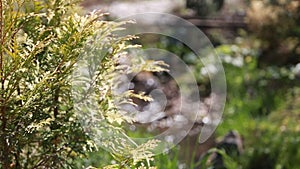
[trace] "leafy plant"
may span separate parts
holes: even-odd
[[[83,16],[76,14],[78,1],[44,0],[35,1],[29,0],[0,0],[0,40],[1,44],[0,53],[0,117],[1,122],[0,141],[1,168],[72,168],[77,164],[76,160],[85,156],[88,151],[98,150],[99,145],[109,148],[117,164],[110,167],[147,166],[150,162],[144,163],[145,158],[147,162],[152,158],[151,149],[156,146],[157,141],[153,140],[141,145],[132,142],[121,128],[121,124],[126,122],[131,123],[134,119],[129,115],[124,114],[119,107],[120,100],[131,104],[130,97],[136,97],[143,99],[149,99],[149,97],[127,91],[122,92],[118,97],[112,92],[117,86],[115,79],[116,74],[132,73],[133,68],[127,65],[128,69],[120,64],[119,59],[127,55],[125,49],[136,46],[127,45],[126,41],[133,39],[133,36],[120,37],[115,34],[124,23],[101,21],[103,14],[96,12]],[[139,70],[146,70],[163,71],[164,63],[155,61],[146,61]],[[82,121],[82,116],[90,117],[95,115],[90,119],[95,126],[89,130],[83,127],[86,121]],[[109,135],[103,139],[95,140],[94,130],[105,131]],[[83,98],[86,96],[95,101],[95,112],[91,112],[86,105],[90,100]],[[87,89],[88,85],[93,91]],[[90,71],[87,75],[85,71]]]

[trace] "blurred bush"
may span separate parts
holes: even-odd
[[[186,0],[186,7],[194,10],[197,14],[198,15],[203,17],[208,16],[215,13],[216,12],[221,9],[224,3],[224,0]]]
[[[299,129],[299,124],[295,121],[299,121],[299,87],[299,79],[297,76],[297,69],[298,65],[285,65],[281,66],[270,63],[262,67],[259,65],[260,57],[263,57],[261,50],[262,41],[244,32],[242,36],[237,38],[234,44],[221,45],[216,49],[222,59],[226,75],[228,91],[227,96],[227,102],[223,117],[223,121],[217,130],[218,136],[223,135],[228,131],[232,129],[238,130],[244,137],[245,152],[241,156],[233,159],[243,168],[255,169],[256,168],[297,168],[299,164],[296,159],[299,155],[298,149],[300,142],[298,135]]]
[[[272,112],[266,120],[262,120],[258,123],[256,127],[251,130],[252,135],[252,139],[248,140],[248,144],[252,146],[248,150],[247,159],[249,159],[247,166],[247,168],[252,169],[258,168],[295,169],[299,168],[300,163],[298,159],[300,158],[300,152],[299,148],[300,144],[300,138],[299,134],[300,128],[299,122],[300,118],[300,105],[300,96],[299,89],[300,88],[296,87],[290,90],[286,100],[286,104],[284,105],[276,111]]]
[[[295,64],[300,62],[300,2],[293,0],[262,0],[264,1],[250,0],[250,6],[247,11],[247,20],[249,29],[256,35],[256,37],[262,41],[262,52],[259,58],[260,64],[264,65],[268,65],[272,64],[281,65]]]

